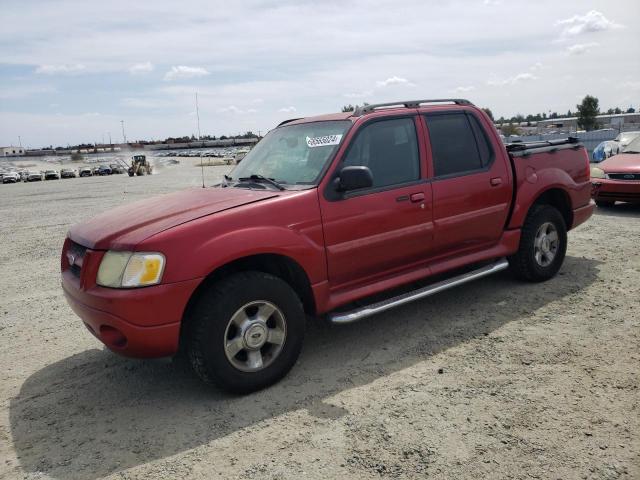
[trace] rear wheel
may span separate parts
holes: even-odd
[[[529,281],[538,282],[554,277],[562,265],[566,253],[567,239],[566,224],[560,212],[554,207],[547,205],[536,205],[526,218],[522,231],[519,249],[517,253],[509,258],[510,268],[518,278]]]
[[[261,389],[281,379],[293,366],[299,355],[304,337],[305,315],[299,298],[289,285],[279,278],[262,272],[242,272],[233,275],[215,284],[202,294],[194,306],[188,347],[188,355],[193,369],[204,381],[216,384],[224,389],[239,393],[245,393]]]

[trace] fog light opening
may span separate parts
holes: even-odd
[[[124,348],[127,343],[127,339],[125,335],[119,330],[113,327],[104,325],[100,327],[100,337],[105,344],[109,347],[116,348]]]

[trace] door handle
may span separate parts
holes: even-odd
[[[410,197],[411,202],[415,203],[424,201],[425,197],[424,193],[413,193],[415,194],[411,194]]]
[[[500,177],[493,177],[495,178],[491,178],[490,181],[491,186],[498,186],[502,184],[502,178]]]

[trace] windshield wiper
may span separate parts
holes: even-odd
[[[258,174],[252,174],[247,177],[239,177],[238,180],[241,181],[247,181],[251,180],[256,181],[261,181],[269,184],[275,187],[280,190],[285,190],[285,187],[272,178],[268,178]]]

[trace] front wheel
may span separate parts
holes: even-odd
[[[567,243],[567,234],[565,221],[560,212],[554,207],[547,205],[538,205],[533,207],[531,212],[527,216],[522,231],[519,248],[516,254],[509,258],[510,267],[514,274],[521,279],[533,282],[545,281],[555,276],[562,264],[566,253]]]
[[[289,285],[279,278],[262,272],[240,272],[210,286],[197,300],[191,314],[187,349],[191,365],[198,376],[204,380],[236,393],[246,393],[263,388],[281,379],[293,366],[299,355],[304,337],[305,317],[300,299]]]

